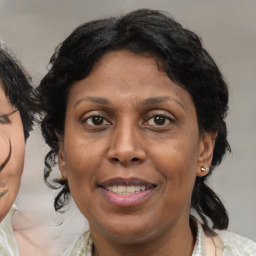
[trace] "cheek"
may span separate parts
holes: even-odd
[[[2,172],[7,176],[9,176],[13,178],[17,178],[17,180],[20,180],[23,169],[24,164],[25,146],[25,140],[24,136],[23,127],[20,116],[18,115],[17,115],[13,117],[12,122],[10,125],[5,125],[1,126],[0,135],[1,150],[0,163],[2,163],[6,158],[9,153],[9,140],[11,144],[11,157],[8,163]]]
[[[196,152],[197,148],[194,144],[182,143],[178,141],[172,140],[173,141],[161,144],[161,148],[155,148],[154,152],[151,152],[153,163],[158,172],[162,175],[163,179],[166,184],[166,189],[170,195],[178,198],[182,196],[182,195],[186,197],[190,195],[193,188],[194,183],[196,175],[197,167],[197,156]]]
[[[11,165],[10,169],[12,169],[16,176],[20,179],[23,171],[24,166],[25,150],[25,144],[23,140],[22,139],[19,143],[16,139],[16,143],[13,143],[12,160],[11,158],[10,165]]]
[[[83,213],[83,214],[87,216],[86,209],[90,208],[92,196],[93,189],[93,177],[95,177],[100,161],[96,154],[95,150],[88,148],[81,147],[76,144],[72,145],[70,144],[66,144],[65,147],[68,151],[65,151],[66,161],[66,176],[68,180],[70,191],[75,202],[78,207]]]
[[[0,178],[1,192],[8,190],[8,191],[0,200],[0,222],[2,218],[3,219],[13,204],[18,192],[22,173],[24,164],[25,143],[24,139],[23,130],[16,130],[16,132],[10,132],[7,136],[0,132],[1,155],[0,156],[0,165],[5,160],[9,153],[9,139],[10,139],[12,147],[11,155],[10,159],[6,165],[0,173]]]
[[[77,188],[85,188],[84,184],[88,187],[93,176],[98,169],[101,162],[100,151],[97,143],[92,146],[88,141],[83,141],[81,138],[77,140],[74,138],[71,140],[66,139],[64,148],[65,148],[66,173],[68,178],[71,190]]]
[[[12,147],[11,155],[10,159],[8,163],[2,171],[1,173],[5,178],[7,182],[11,182],[11,184],[9,185],[15,186],[19,186],[19,184],[23,170],[24,164],[25,149],[25,145],[24,138],[21,136],[17,136],[17,133],[16,135],[10,138]],[[9,140],[7,146],[8,149],[8,153],[9,151]],[[7,155],[5,153],[5,159]],[[2,156],[1,159],[2,161]]]
[[[7,136],[3,134],[1,130],[0,131],[0,142],[1,148],[0,161],[0,165],[4,162],[7,157],[9,153],[9,141]]]
[[[16,127],[16,132],[11,134],[10,138],[12,145],[12,162],[11,162],[13,170],[16,170],[16,175],[19,174],[17,175],[21,176],[23,169],[24,165],[25,149],[25,141],[22,123],[20,122],[18,127]]]

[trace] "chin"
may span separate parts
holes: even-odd
[[[141,219],[138,216],[133,218],[128,218],[131,216],[127,216],[118,220],[113,216],[114,221],[106,225],[106,222],[97,225],[100,230],[95,230],[95,234],[96,233],[100,232],[101,234],[105,234],[108,240],[110,239],[118,243],[127,244],[127,245],[132,244],[139,244],[147,242],[151,240],[155,237],[159,236],[158,228],[154,228],[153,226],[148,224],[154,224],[150,221],[145,221],[145,217]],[[96,227],[90,226],[92,233]],[[144,223],[143,220],[144,219]]]

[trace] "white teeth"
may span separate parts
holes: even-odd
[[[138,193],[142,191],[145,191],[146,190],[146,186],[127,186],[117,185],[113,185],[115,186],[110,186],[106,187],[107,190],[112,192],[116,194],[123,195],[128,195]]]

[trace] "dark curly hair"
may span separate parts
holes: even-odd
[[[38,89],[38,96],[41,100],[42,110],[45,115],[41,124],[42,132],[46,142],[51,149],[45,158],[45,181],[52,188],[63,188],[55,199],[55,210],[60,210],[69,198],[70,193],[67,181],[60,179],[56,185],[48,181],[52,168],[56,164],[55,160],[59,150],[59,143],[57,134],[63,135],[67,97],[72,84],[88,76],[99,59],[105,54],[112,51],[123,49],[139,54],[149,53],[160,61],[170,79],[187,91],[192,97],[197,113],[198,125],[200,133],[204,131],[213,131],[218,133],[216,140],[209,176],[215,167],[220,164],[226,151],[231,151],[227,139],[227,132],[225,119],[228,108],[228,88],[218,68],[212,58],[202,46],[201,40],[192,32],[184,28],[163,12],[145,9],[140,9],[119,17],[114,17],[88,22],[75,29],[68,38],[58,46],[50,61],[51,66],[49,72],[42,80]],[[229,219],[225,208],[216,194],[206,185],[206,177],[197,177],[194,188],[191,201],[191,207],[195,209],[205,224],[206,229],[211,230],[206,217],[212,221],[213,228],[222,229],[227,229]]]
[[[34,119],[34,115],[38,110],[38,106],[36,102],[35,97],[34,90],[31,84],[31,78],[26,72],[21,64],[16,58],[8,47],[4,43],[0,41],[0,78],[1,84],[5,93],[11,104],[13,106],[19,111],[23,125],[25,141],[29,137],[29,133],[32,129]]]

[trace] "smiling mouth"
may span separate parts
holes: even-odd
[[[113,185],[115,186],[102,187],[108,191],[112,192],[119,195],[127,195],[139,193],[146,190],[150,189],[150,187],[144,186],[129,186],[117,185]]]
[[[157,185],[138,178],[122,179],[124,178],[116,178],[105,181],[98,186],[106,190],[119,195],[126,195],[139,193],[153,188],[157,187]]]

